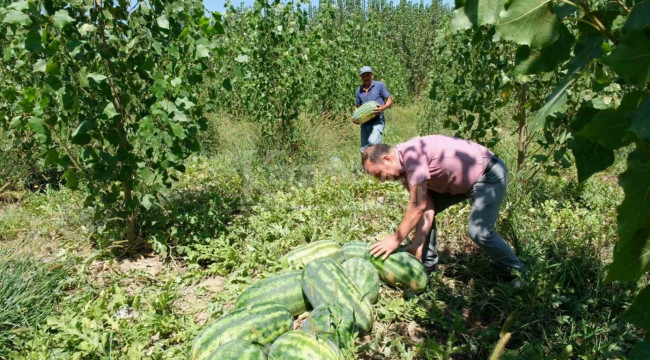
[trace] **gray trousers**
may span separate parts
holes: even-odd
[[[362,155],[368,146],[372,145],[376,145],[382,143],[382,134],[383,134],[386,121],[384,115],[382,114],[367,122],[360,125],[360,134],[361,146],[360,150]]]
[[[507,269],[521,269],[523,265],[512,249],[494,229],[495,224],[499,214],[499,208],[505,194],[508,181],[508,171],[504,163],[499,159],[488,172],[481,176],[473,186],[470,194],[454,195],[437,193],[429,190],[434,203],[435,216],[451,206],[471,197],[471,209],[468,222],[468,234],[472,241],[479,245],[500,268]],[[426,238],[422,253],[423,264],[428,268],[434,268],[438,261],[436,226],[435,219]]]

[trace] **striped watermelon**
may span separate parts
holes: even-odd
[[[250,343],[238,340],[236,340],[224,344],[209,355],[205,360],[265,360],[266,358],[264,354],[260,348]]]
[[[195,339],[191,351],[191,360],[201,360],[205,359],[220,346],[230,341],[239,340],[263,345],[272,343],[279,336],[293,328],[293,319],[288,309],[282,305],[271,303],[262,303],[235,310],[228,314],[223,316],[205,328]]]
[[[286,255],[284,259],[285,263],[294,268],[302,268],[312,261],[321,258],[331,256],[335,257],[340,256],[339,252],[341,248],[334,240],[320,240],[295,248]]]
[[[298,315],[304,312],[309,308],[309,304],[303,293],[301,285],[302,272],[296,271],[289,271],[262,279],[245,289],[238,298],[236,304],[236,308],[240,308],[245,307],[251,304],[263,302],[273,302],[285,306],[293,316]]]
[[[342,356],[339,349],[329,341],[322,338],[317,338],[314,334],[299,330],[288,332],[277,339],[270,348],[268,356],[269,360],[341,360]]]
[[[367,122],[377,116],[373,111],[379,104],[374,101],[369,101],[358,107],[353,114],[353,118],[360,124]]]
[[[367,258],[369,255],[368,248],[369,244],[364,242],[358,241],[354,241],[345,243],[342,247],[344,261],[348,260],[352,258]]]
[[[368,260],[360,258],[352,258],[344,262],[342,266],[345,271],[356,284],[363,295],[363,297],[368,299],[373,304],[378,300],[380,281],[379,275],[377,270]]]
[[[328,340],[342,348],[350,346],[353,342],[356,331],[356,326],[354,320],[354,316],[352,312],[349,308],[345,307],[339,303],[332,303],[330,304],[322,304],[315,308],[305,320],[302,325],[302,330],[316,334],[317,337],[324,338]]]
[[[370,261],[377,269],[382,280],[391,285],[396,286],[403,286],[409,288],[415,293],[420,293],[426,289],[428,282],[428,277],[424,266],[416,257],[405,251],[397,251],[389,256],[386,261],[382,261],[381,258],[377,258],[370,256]]]
[[[353,311],[357,327],[361,333],[365,333],[371,330],[373,322],[373,316],[371,304],[367,299],[363,299],[363,295],[355,283],[349,277],[345,272],[341,265],[329,258],[322,258],[314,261],[307,265],[303,271],[302,288],[310,303],[314,307],[324,304],[338,302],[347,307]]]

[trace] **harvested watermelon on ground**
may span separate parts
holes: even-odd
[[[337,302],[353,311],[354,316],[357,327],[361,333],[367,333],[372,329],[373,319],[373,313],[371,304],[368,299],[363,299],[363,295],[355,283],[345,272],[341,265],[331,259],[323,258],[314,261],[307,265],[303,271],[302,286],[303,290],[311,305],[315,308],[320,305],[333,303]]]
[[[393,253],[383,262],[381,258],[369,257],[370,261],[376,268],[382,280],[391,285],[401,287],[405,287],[411,290],[415,293],[420,293],[426,289],[428,282],[428,276],[424,266],[416,257],[405,251],[398,251]]]
[[[296,248],[289,252],[283,259],[284,263],[293,268],[302,268],[314,260],[325,257],[333,257],[337,260],[342,257],[342,253],[340,253],[341,247],[334,240],[320,240]]]
[[[363,299],[367,299],[373,304],[378,300],[380,283],[380,278],[377,270],[370,261],[360,258],[352,258],[344,262],[342,266],[345,271],[356,284],[363,295]]]
[[[289,271],[283,273],[271,276],[260,280],[246,288],[240,295],[237,300],[236,305],[237,309],[242,308],[255,303],[272,302],[285,306],[290,312],[294,316],[301,314],[309,308],[309,303],[303,293],[301,285],[302,271]]]
[[[313,334],[302,330],[295,330],[287,333],[279,337],[272,345],[269,351],[268,360],[338,360],[342,359],[342,355],[336,345],[323,338],[319,338]]]
[[[348,308],[338,303],[332,303],[330,304],[322,304],[315,308],[305,320],[302,325],[302,330],[313,333],[318,337],[327,339],[341,348],[349,347],[353,343],[355,334],[357,333],[353,312]]]
[[[205,359],[220,346],[228,342],[239,340],[261,345],[269,344],[282,334],[292,329],[293,325],[293,319],[288,309],[281,305],[273,303],[259,303],[235,310],[211,323],[196,338],[192,346],[191,355],[191,360],[201,360]]]
[[[368,250],[369,244],[364,242],[358,241],[353,241],[344,244],[341,249],[343,253],[343,262],[353,258],[360,258],[367,259],[370,255]]]
[[[374,101],[369,101],[358,107],[353,114],[353,118],[360,124],[367,122],[378,115],[373,112],[379,104]]]
[[[260,348],[253,344],[239,340],[235,340],[224,344],[204,359],[209,360],[265,360],[266,358],[264,354]]]

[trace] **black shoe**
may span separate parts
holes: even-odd
[[[432,273],[437,273],[439,270],[439,264],[436,264],[430,267],[425,267],[425,268],[427,275],[430,275]]]

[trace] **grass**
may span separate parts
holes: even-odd
[[[143,218],[143,236],[163,258],[115,259],[92,239],[95,225],[80,205],[80,195],[63,189],[26,193],[19,202],[0,208],[0,246],[5,247],[35,237],[43,245],[33,246],[35,252],[48,254],[50,261],[66,261],[65,291],[55,298],[58,305],[41,314],[50,314],[43,320],[31,323],[4,348],[11,358],[94,359],[122,358],[185,359],[192,340],[205,324],[229,311],[241,290],[261,277],[281,270],[280,257],[294,247],[307,241],[331,238],[343,243],[351,240],[374,241],[397,227],[407,195],[398,184],[381,184],[361,173],[358,163],[358,129],[354,124],[300,118],[304,153],[288,159],[274,151],[257,149],[256,125],[216,114],[211,122],[216,132],[205,135],[206,152],[188,162],[186,172],[166,197],[166,205]],[[438,223],[442,257],[441,272],[431,278],[432,290],[416,297],[382,285],[380,300],[374,307],[377,320],[371,335],[360,339],[346,354],[347,359],[485,359],[490,355],[506,322],[511,335],[501,359],[623,359],[643,333],[618,319],[637,289],[637,285],[602,282],[616,237],[615,207],[622,197],[621,189],[609,179],[621,170],[618,166],[578,187],[571,172],[559,178],[540,175],[524,186],[511,183],[498,228],[532,269],[531,280],[520,290],[503,283],[499,274],[466,235],[467,206],[454,206],[439,216]],[[415,106],[390,109],[384,142],[395,144],[418,134],[417,123],[425,111]],[[510,165],[514,159],[507,150],[516,142],[506,132],[498,150]],[[54,292],[42,291],[44,298]]]

